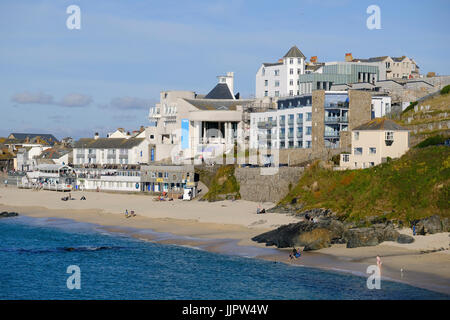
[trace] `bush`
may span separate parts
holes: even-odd
[[[418,101],[414,101],[416,102],[411,102],[410,105],[401,113],[405,113],[408,112],[408,111],[413,109],[418,103]]]
[[[441,95],[448,94],[450,91],[450,85],[446,85],[448,86],[443,87],[440,92]]]
[[[415,148],[424,148],[433,145],[437,145],[444,144],[445,140],[449,138],[441,135],[436,135],[426,139],[415,146]]]

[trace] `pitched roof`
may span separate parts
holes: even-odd
[[[303,54],[297,47],[298,46],[294,46],[289,49],[289,50],[284,56],[284,58],[301,57],[306,58]]]
[[[90,138],[82,138],[75,142],[75,148],[92,148],[107,149],[111,148],[116,149],[129,149],[135,147],[141,143],[146,139],[142,138],[100,138],[96,139]]]
[[[43,151],[37,158],[48,159],[58,159],[72,151],[72,149],[64,148],[51,148]]]
[[[353,129],[354,131],[365,130],[381,130],[406,131],[409,130],[399,125],[395,122],[391,120],[384,118],[375,118],[368,122],[357,127]]]
[[[8,137],[12,136],[16,139],[25,141],[27,138],[31,140],[39,137],[42,140],[46,142],[50,145],[54,145],[53,144],[58,142],[58,138],[57,140],[52,134],[42,134],[24,133],[11,133]]]
[[[387,56],[381,56],[379,57],[373,57],[365,59],[354,59],[351,61],[356,62],[378,62],[383,61],[387,58],[389,57]]]
[[[284,63],[280,62],[275,62],[277,63],[263,63],[264,67],[268,67],[273,66],[281,65]]]
[[[234,99],[234,98],[227,84],[225,83],[218,83],[205,97],[205,99]]]

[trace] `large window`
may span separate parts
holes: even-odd
[[[354,155],[362,155],[363,151],[364,150],[360,147],[355,147],[354,150]]]
[[[307,128],[306,126],[306,135],[311,135],[312,131],[312,127],[308,126]]]
[[[277,69],[278,70],[274,70],[274,75],[277,76],[279,75],[279,70]]]
[[[357,141],[359,140],[359,132],[354,132],[354,140]]]
[[[267,86],[268,86],[268,80],[264,80],[264,85]]]
[[[385,133],[385,140],[391,141],[394,140],[394,133],[392,131],[388,131],[386,132]]]
[[[349,162],[349,156],[351,155],[347,154],[343,154],[342,157],[343,162]]]
[[[311,112],[307,112],[306,115],[306,121],[311,121],[312,119],[312,113]]]
[[[369,154],[376,154],[376,148],[374,147],[370,147],[369,150]]]
[[[274,84],[276,86],[274,87],[279,87],[280,85],[280,83],[277,79]]]

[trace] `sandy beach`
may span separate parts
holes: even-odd
[[[152,196],[137,194],[123,194],[88,192],[73,192],[71,196],[77,200],[61,201],[60,198],[69,194],[51,191],[37,191],[18,189],[10,186],[6,189],[2,186],[0,190],[0,211],[15,211],[20,214],[34,217],[61,218],[96,224],[110,231],[123,232],[142,239],[158,242],[193,246],[210,251],[261,258],[274,261],[343,272],[349,272],[366,277],[366,270],[369,265],[375,264],[375,259],[378,254],[383,260],[382,278],[406,283],[419,287],[450,294],[450,267],[449,232],[425,236],[416,236],[413,244],[400,244],[392,242],[385,242],[377,246],[348,249],[343,245],[338,245],[312,252],[304,252],[301,258],[292,262],[287,259],[289,250],[269,248],[250,240],[253,236],[273,229],[281,225],[299,221],[296,217],[284,214],[269,213],[261,215],[256,214],[257,203],[242,200],[213,202],[175,200],[171,201],[154,202]],[[136,211],[137,217],[125,218],[124,213],[126,209]],[[263,208],[270,208],[274,204],[264,203]],[[86,197],[87,201],[79,201],[82,195]],[[140,232],[139,230],[151,230],[155,232]],[[411,234],[410,229],[400,231]]]

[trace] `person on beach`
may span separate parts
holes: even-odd
[[[301,256],[300,249],[296,250],[298,249],[293,248],[292,252],[289,255],[290,260],[296,259],[300,257]]]
[[[379,271],[380,276],[381,276],[381,272],[382,262],[380,257],[378,256],[376,257],[377,263],[377,264]]]
[[[412,230],[413,232],[413,236],[416,236],[416,227],[414,223]]]
[[[128,218],[129,216],[128,210],[126,209],[125,213],[125,217]]]

